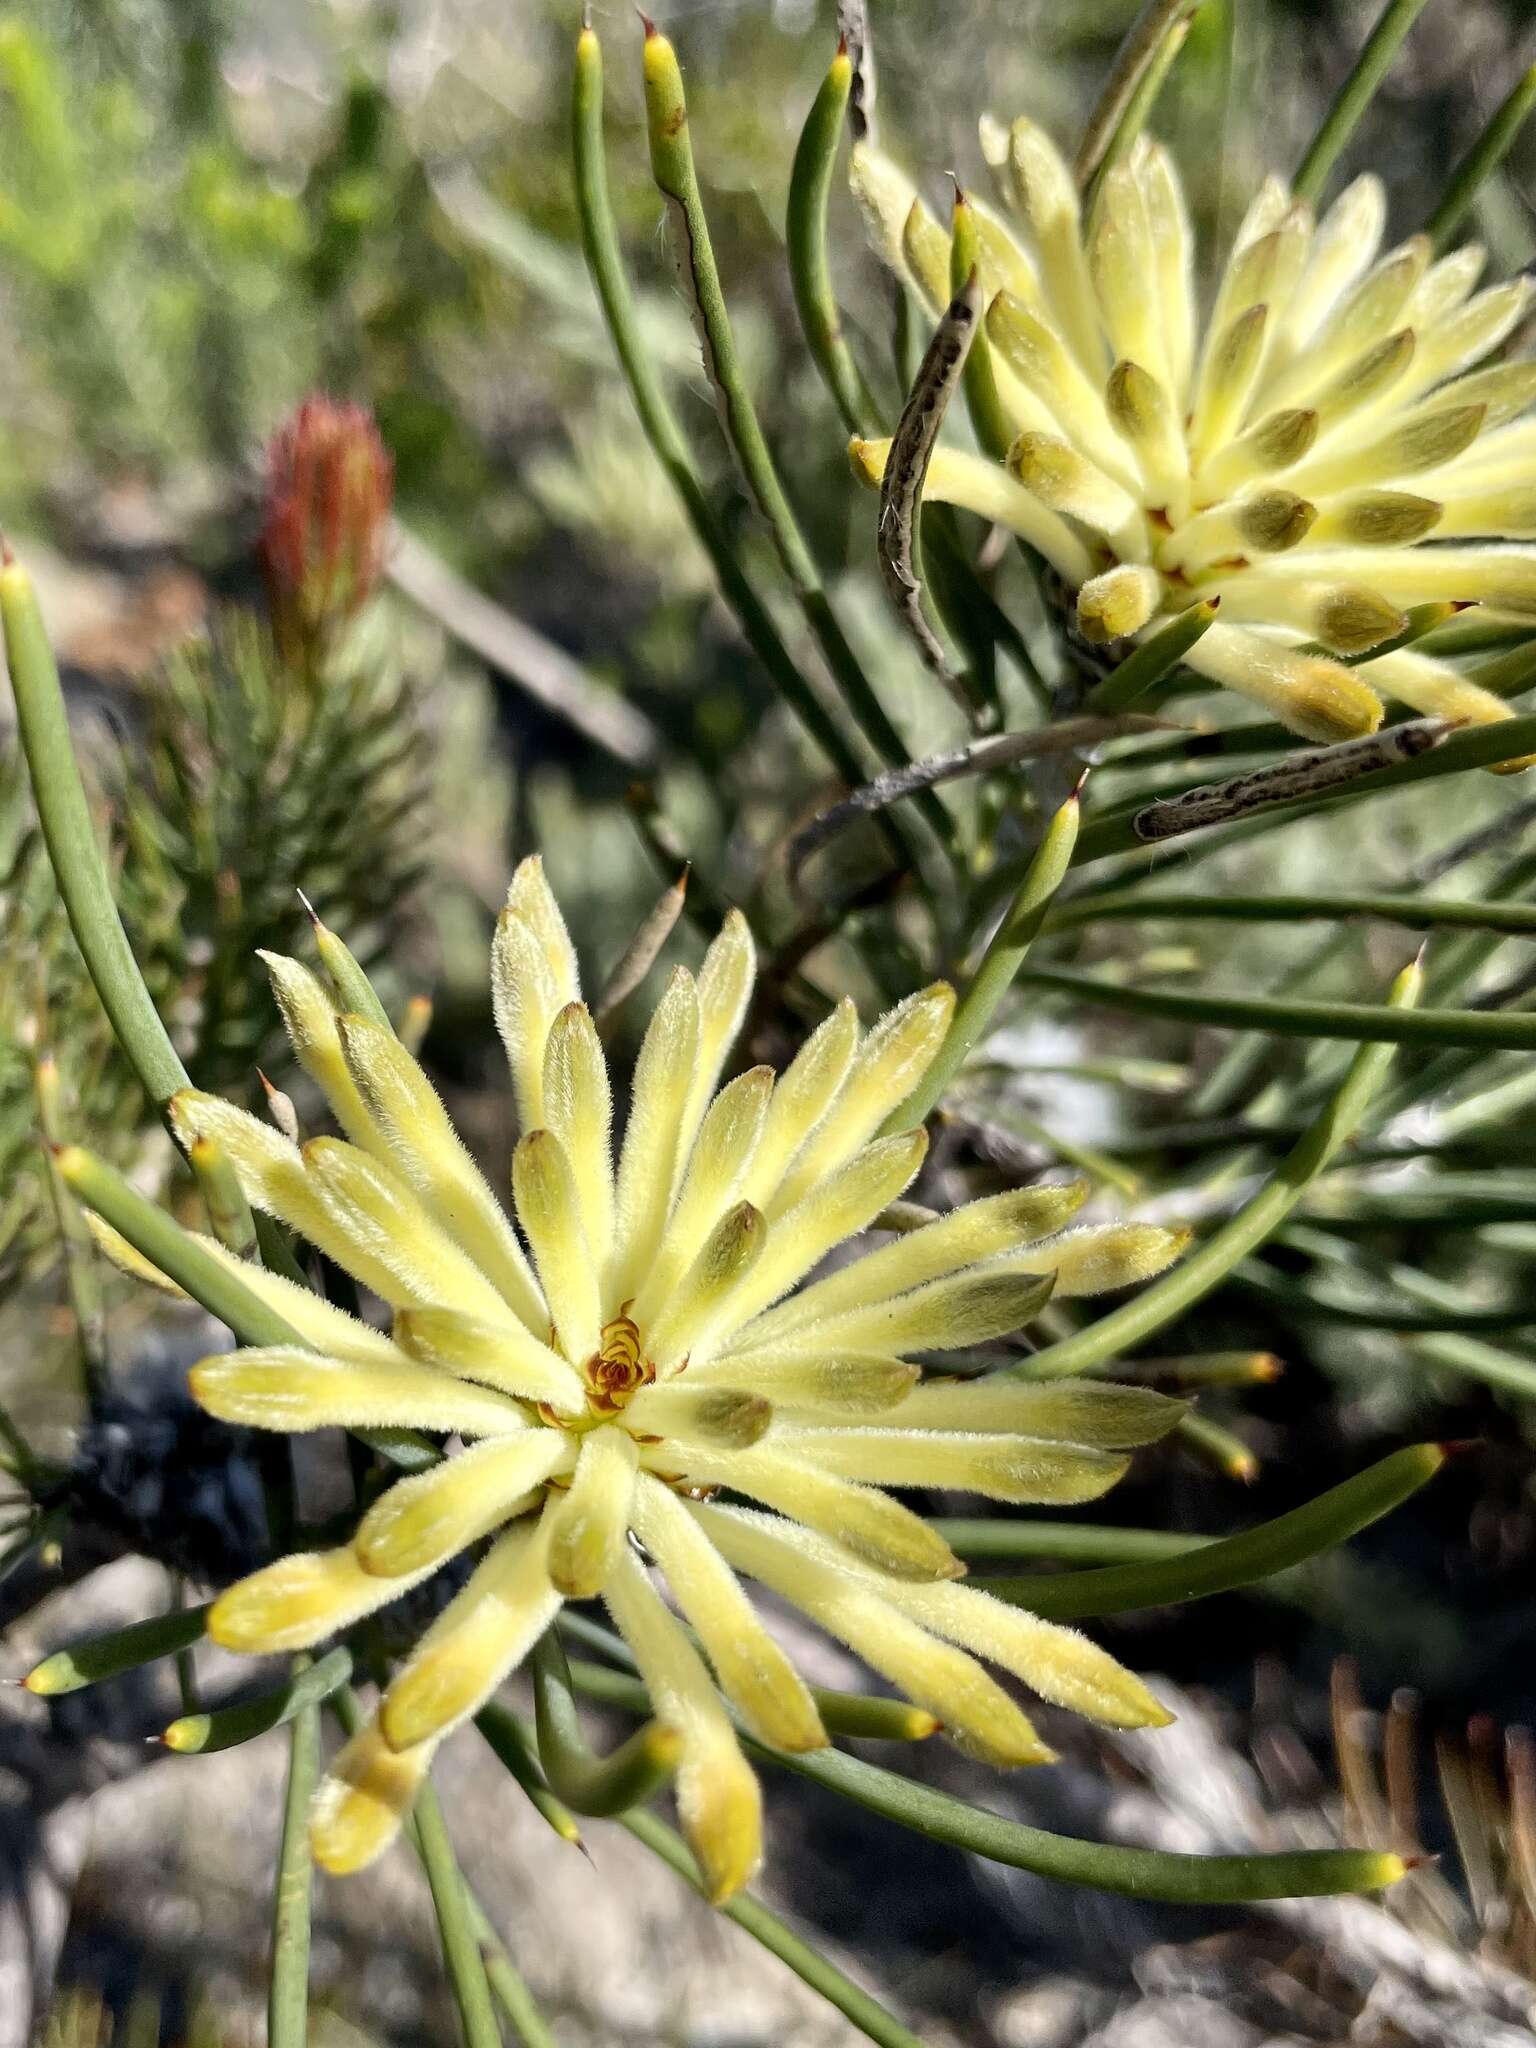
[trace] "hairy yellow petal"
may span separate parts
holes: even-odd
[[[356,1623],[425,1578],[431,1565],[405,1576],[384,1580],[365,1571],[350,1544],[334,1550],[295,1553],[242,1579],[217,1597],[208,1616],[208,1637],[226,1649],[251,1654],[274,1654],[310,1648],[329,1636]]]
[[[577,1184],[559,1140],[547,1129],[535,1129],[521,1139],[514,1152],[512,1178],[518,1220],[530,1246],[554,1331],[553,1340],[574,1363],[588,1359],[598,1348],[603,1322],[599,1273],[584,1235]]]
[[[344,1015],[337,1020],[341,1045],[350,1076],[385,1142],[397,1171],[417,1190],[433,1216],[498,1289],[514,1312],[525,1320],[537,1320],[543,1304],[506,1215],[454,1129],[445,1108],[422,1070],[391,1030],[358,1016]]]
[[[1037,1440],[1012,1434],[946,1434],[899,1427],[870,1426],[857,1428],[802,1428],[780,1430],[774,1441],[784,1459],[808,1459],[820,1470],[850,1481],[878,1485],[943,1487],[1021,1504],[1068,1505],[1098,1498],[1115,1484],[1127,1468],[1128,1459],[1075,1444]]]
[[[674,1598],[699,1637],[720,1685],[756,1737],[777,1748],[800,1752],[825,1746],[827,1737],[811,1695],[783,1649],[770,1636],[730,1568],[676,1496],[656,1479],[642,1474],[635,1497],[635,1530],[665,1576]]]
[[[487,1322],[450,1308],[418,1308],[399,1311],[393,1324],[394,1341],[410,1357],[459,1378],[476,1381],[522,1399],[546,1402],[564,1413],[577,1414],[585,1409],[585,1387],[580,1377],[564,1359],[520,1325],[509,1322]]]
[[[626,1552],[603,1591],[614,1621],[633,1652],[660,1721],[678,1735],[683,1746],[676,1781],[679,1819],[704,1873],[711,1901],[720,1905],[751,1880],[762,1858],[761,1799],[756,1777],[746,1762],[704,1666],[681,1627],[660,1600],[639,1563]]]
[[[761,1257],[768,1243],[769,1229],[760,1211],[744,1201],[727,1213],[711,1234],[687,1273],[676,1285],[648,1331],[647,1344],[653,1361],[663,1370],[688,1360],[696,1344],[722,1319],[734,1294]]]
[[[1369,685],[1337,661],[1303,654],[1250,632],[1224,625],[1213,625],[1185,655],[1187,666],[1263,705],[1291,730],[1324,744],[1361,736],[1376,729],[1382,717],[1381,702]]]
[[[947,1350],[987,1342],[1025,1327],[1051,1296],[1051,1276],[1016,1270],[1010,1265],[959,1271],[902,1294],[847,1309],[796,1328],[774,1339],[772,1348],[836,1354],[847,1351],[902,1355],[912,1351]],[[749,1372],[755,1343],[755,1326],[748,1326],[723,1356],[734,1373]]]
[[[675,1383],[643,1387],[626,1409],[626,1424],[642,1434],[733,1449],[746,1449],[761,1440],[773,1423],[773,1403],[762,1393],[722,1384],[694,1385]]]
[[[1053,1274],[1055,1298],[1077,1297],[1110,1291],[1142,1282],[1165,1270],[1188,1246],[1192,1233],[1187,1229],[1135,1223],[1121,1223],[1080,1228],[1007,1255],[1006,1264],[1013,1271]]]
[[[258,950],[257,956],[266,966],[278,1006],[299,1063],[315,1082],[348,1137],[368,1149],[383,1149],[380,1133],[348,1069],[338,1032],[336,1007],[317,977],[299,962],[282,955]]]
[[[359,1731],[337,1754],[318,1787],[310,1816],[310,1841],[316,1863],[333,1875],[349,1875],[368,1867],[393,1843],[426,1778],[437,1744],[429,1741],[402,1753],[388,1747],[375,1720]]]
[[[921,1128],[876,1141],[814,1184],[804,1198],[770,1225],[766,1248],[725,1300],[716,1324],[695,1338],[695,1353],[705,1357],[731,1330],[738,1330],[793,1285],[837,1245],[864,1228],[905,1189],[919,1169],[927,1148],[926,1134]]]
[[[842,1548],[897,1577],[923,1579],[961,1577],[965,1569],[941,1537],[915,1513],[876,1489],[840,1479],[769,1443],[743,1452],[688,1446],[685,1477],[696,1484],[726,1486],[833,1538]],[[662,1446],[642,1451],[642,1464],[664,1473],[679,1462],[676,1450]]]
[[[585,1237],[599,1271],[603,1269],[612,1248],[614,1189],[611,1143],[612,1102],[607,1065],[592,1017],[584,1004],[571,1003],[558,1013],[548,1035],[543,1080],[543,1120],[563,1146],[575,1181]]]
[[[851,1000],[844,996],[800,1048],[772,1092],[760,1136],[740,1186],[741,1197],[760,1209],[774,1196],[791,1159],[826,1112],[841,1087],[853,1059],[858,1040],[858,1016]]]
[[[500,1537],[465,1586],[429,1628],[387,1690],[380,1707],[380,1727],[389,1746],[399,1752],[444,1735],[478,1709],[538,1639],[562,1604],[547,1569],[547,1531],[542,1518],[525,1521]],[[397,1581],[372,1581],[388,1588]]]
[[[573,1440],[555,1429],[532,1429],[515,1438],[491,1438],[425,1471],[397,1481],[369,1508],[354,1536],[354,1546],[364,1570],[379,1577],[397,1578],[431,1568],[481,1539],[519,1512],[535,1488],[571,1456]]]
[[[621,1302],[633,1298],[648,1271],[660,1241],[670,1203],[684,1117],[700,1056],[700,1006],[696,984],[686,969],[675,970],[646,1031],[636,1065],[618,1172],[613,1253],[605,1289],[607,1300]]]
[[[913,1430],[1015,1432],[1028,1437],[1114,1450],[1133,1448],[1159,1440],[1176,1424],[1188,1405],[1147,1388],[1100,1383],[1048,1382],[1033,1384],[997,1376],[967,1381],[935,1381],[914,1388],[900,1407],[899,1426]]]
[[[853,1261],[801,1291],[756,1320],[751,1338],[754,1351],[818,1319],[879,1302],[1059,1230],[1081,1206],[1088,1193],[1088,1183],[1079,1181],[1008,1192],[972,1202]]]
[[[671,1191],[675,1192],[688,1162],[689,1151],[744,1019],[756,972],[756,951],[750,928],[739,909],[728,912],[720,931],[707,950],[698,975],[699,1032],[696,1062],[681,1120]]]
[[[699,1505],[688,1508],[727,1559],[790,1601],[942,1721],[952,1740],[991,1763],[1006,1767],[1055,1760],[1020,1709],[968,1654],[936,1639],[881,1597],[868,1577],[826,1565],[787,1543],[768,1518],[740,1510]]]
[[[523,1413],[502,1395],[401,1358],[396,1365],[349,1362],[290,1347],[248,1348],[207,1358],[191,1369],[188,1381],[194,1399],[209,1413],[227,1422],[296,1433],[331,1427],[358,1428],[402,1427],[487,1436],[526,1428]]]
[[[634,1314],[642,1328],[648,1328],[669,1301],[710,1234],[737,1197],[763,1126],[774,1082],[772,1068],[759,1065],[721,1089],[702,1120],[656,1260],[636,1296]]]
[[[569,1490],[548,1507],[549,1575],[557,1590],[567,1598],[584,1599],[600,1593],[623,1550],[628,1530],[638,1456],[634,1440],[623,1430],[608,1424],[593,1431],[582,1440]]]
[[[786,1352],[769,1347],[752,1352],[749,1372],[736,1373],[778,1408],[847,1417],[881,1413],[900,1404],[918,1382],[921,1368],[894,1357],[846,1352],[829,1356],[816,1352]],[[731,1381],[733,1367],[725,1360],[690,1370],[690,1377],[710,1385]]]

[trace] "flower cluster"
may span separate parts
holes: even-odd
[[[1003,213],[957,196],[957,221],[975,252],[989,365],[1008,446],[1004,464],[945,448],[934,454],[927,495],[967,507],[1022,536],[1069,586],[1082,639],[1111,655],[1202,599],[1219,599],[1220,618],[1184,657],[1193,670],[1264,705],[1293,731],[1330,742],[1373,731],[1384,713],[1379,690],[1424,714],[1477,723],[1510,716],[1507,705],[1445,662],[1404,644],[1417,604],[1477,604],[1521,620],[1536,619],[1536,553],[1498,543],[1536,537],[1536,427],[1517,419],[1536,396],[1536,363],[1518,361],[1474,368],[1512,335],[1533,296],[1527,277],[1475,291],[1486,253],[1473,244],[1435,260],[1423,234],[1379,255],[1387,203],[1377,177],[1359,177],[1320,219],[1277,178],[1267,179],[1239,228],[1202,331],[1196,310],[1194,240],[1179,176],[1164,147],[1141,139],[1106,173],[1086,210],[1063,157],[1034,122],[982,122],[982,147],[1007,200]],[[891,160],[864,143],[854,148],[852,178],[878,252],[937,318],[952,294],[954,241]],[[855,442],[855,467],[878,482],[890,443]]]
[[[381,1494],[345,1546],[284,1557],[221,1594],[209,1618],[212,1638],[241,1652],[298,1651],[351,1626],[489,1537],[483,1558],[391,1679],[374,1721],[339,1754],[319,1795],[312,1826],[316,1857],[334,1872],[362,1867],[390,1841],[444,1736],[485,1702],[568,1601],[600,1596],[633,1652],[661,1720],[680,1738],[679,1811],[716,1898],[746,1882],[760,1856],[760,1798],[726,1706],[764,1743],[804,1751],[827,1740],[813,1697],[741,1588],[742,1573],[791,1601],[937,1718],[962,1747],[1001,1766],[1048,1760],[1050,1752],[983,1658],[1053,1701],[1118,1726],[1166,1719],[1142,1683],[1082,1637],[968,1587],[946,1542],[885,1487],[958,1488],[1010,1503],[1081,1503],[1115,1483],[1132,1448],[1163,1435],[1181,1405],[1144,1388],[925,1377],[913,1358],[986,1344],[1026,1324],[1047,1298],[1128,1284],[1176,1257],[1184,1234],[1134,1223],[1065,1230],[1084,1189],[1053,1185],[981,1199],[809,1279],[839,1244],[868,1229],[918,1172],[927,1141],[895,1115],[945,1039],[954,999],[942,983],[914,994],[865,1034],[845,999],[779,1076],[758,1065],[719,1085],[747,1006],[755,965],[748,926],[733,913],[695,974],[675,970],[644,1035],[615,1166],[610,1079],[565,926],[536,859],[519,868],[495,934],[492,991],[523,1132],[512,1163],[515,1229],[415,1062],[382,1020],[337,1011],[318,980],[293,959],[267,960],[292,1042],[346,1134],[298,1143],[221,1099],[188,1092],[173,1104],[179,1136],[220,1145],[253,1205],[289,1225],[394,1311],[388,1335],[267,1270],[241,1265],[242,1278],[290,1324],[296,1344],[209,1357],[192,1372],[194,1397],[221,1419],[281,1431],[402,1426],[441,1434],[448,1455]],[[649,1566],[662,1572],[682,1621],[656,1590]]]

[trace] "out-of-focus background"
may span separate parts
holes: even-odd
[[[201,1082],[248,1093],[257,1062],[290,1085],[261,984],[229,967],[258,945],[299,945],[298,886],[375,962],[391,1003],[431,997],[425,1054],[468,1134],[495,1157],[506,1131],[485,979],[485,936],[515,858],[541,850],[588,962],[607,965],[685,856],[701,910],[749,895],[774,840],[825,788],[714,596],[708,566],[635,426],[578,249],[566,120],[575,7],[509,0],[55,0],[0,10],[0,516],[36,576],[99,788],[117,816],[126,901]],[[1408,1903],[1201,1914],[1073,1893],[901,1837],[787,1779],[773,1780],[766,1895],[896,2004],[935,2048],[1246,2048],[1305,2039],[1507,2048],[1530,2038],[1532,1929],[1503,1889],[1511,1826],[1491,1759],[1498,1729],[1534,1715],[1530,1400],[1499,1393],[1421,1336],[1232,1288],[1179,1333],[1183,1351],[1276,1351],[1284,1377],[1213,1405],[1258,1459],[1248,1486],[1177,1448],[1144,1457],[1107,1512],[1135,1526],[1220,1532],[1291,1505],[1408,1437],[1477,1437],[1480,1447],[1389,1525],[1260,1594],[1129,1617],[1103,1631],[1119,1655],[1189,1691],[1186,1715],[1161,1747],[1064,1735],[1061,1770],[1009,1785],[926,1750],[909,1768],[1040,1824],[1193,1848],[1329,1838],[1371,1827],[1372,1710],[1407,1686],[1396,1739],[1453,1789],[1425,1795],[1430,1846],[1471,1845],[1467,1877],[1420,1882]],[[144,1744],[175,1710],[173,1673],[145,1677],[0,1718],[0,2045],[258,2041],[270,1871],[284,1756],[280,1741],[187,1761]],[[820,0],[671,6],[724,284],[767,431],[851,627],[914,754],[954,738],[953,719],[890,624],[874,571],[873,520],[795,326],[781,235],[792,149],[837,37]],[[590,1864],[554,1837],[468,1738],[446,1752],[442,1784],[463,1854],[565,2044],[827,2044],[851,2031],[611,1826],[592,1828]],[[77,1456],[80,1394],[61,1366],[71,1329],[29,1078],[39,1004],[92,1137],[152,1181],[157,1159],[43,889],[5,708],[0,711],[0,1396],[51,1456]],[[263,601],[255,554],[265,438],[316,388],[370,406],[395,466],[394,586],[366,618],[346,747],[283,754],[261,648],[239,616]],[[933,189],[980,173],[976,115],[1029,113],[1069,142],[1135,9],[1125,0],[872,4],[884,143]],[[1229,236],[1262,174],[1291,168],[1379,9],[1350,0],[1208,0],[1161,108],[1207,238]],[[1038,1172],[1099,1147],[1125,1206],[1183,1184],[1179,1131],[1226,1041],[1055,1009],[1000,1041],[1019,1156]],[[1460,0],[1425,11],[1348,157],[1387,179],[1394,229],[1410,227],[1535,50],[1526,0]],[[316,2044],[455,2040],[419,1875],[402,1855],[368,1878],[319,1890]],[[1458,778],[1200,866],[1198,887],[1396,886],[1431,876],[1440,850],[1500,819],[1499,861],[1524,855],[1531,802],[1492,778]],[[763,545],[730,482],[647,177],[633,14],[595,8],[608,59],[610,174],[651,350],[672,375],[702,466],[750,551]],[[1350,927],[1324,958],[1315,929],[1167,926],[1144,940],[1233,986],[1281,986],[1305,964],[1313,990],[1370,1001],[1407,952],[1401,935]],[[1530,1285],[1528,1188],[1452,1239],[1413,1221],[1412,1186],[1356,1226],[1365,1252],[1496,1304]],[[164,1605],[163,1570],[130,1556],[27,1592],[2,1654],[12,1675],[64,1637]],[[113,1369],[175,1373],[201,1337],[123,1287],[107,1301]],[[1479,225],[1500,275],[1536,256],[1536,135],[1483,196]],[[856,329],[883,337],[889,306],[842,192],[832,228],[838,288]],[[104,1473],[143,1436],[129,1391],[89,1447]],[[134,1464],[117,1535],[168,1507]],[[859,1682],[841,1653],[807,1641],[805,1667],[825,1683]],[[1532,1165],[1520,1118],[1495,1122],[1498,1164]],[[1141,1061],[1136,1128],[1102,1075]],[[1489,1335],[1525,1361],[1528,1322]],[[1524,967],[1507,947],[1487,968],[1495,985]],[[235,1687],[238,1668],[209,1659],[204,1685]],[[207,1542],[236,1542],[216,1501]]]

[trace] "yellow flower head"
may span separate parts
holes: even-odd
[[[1266,181],[1239,228],[1202,331],[1195,308],[1193,239],[1179,176],[1164,147],[1141,139],[1105,176],[1086,214],[1068,166],[1042,130],[1026,119],[1007,129],[986,119],[981,142],[1008,202],[1004,214],[957,199],[957,218],[975,252],[991,366],[1012,439],[1004,467],[953,449],[935,451],[926,491],[1019,532],[1070,587],[1082,640],[1111,653],[1202,599],[1220,599],[1220,618],[1184,657],[1191,669],[1262,704],[1295,732],[1332,742],[1372,731],[1383,716],[1378,689],[1426,714],[1477,723],[1511,716],[1506,704],[1443,661],[1392,643],[1409,629],[1408,608],[1444,600],[1536,620],[1536,552],[1503,543],[1536,538],[1536,426],[1516,422],[1536,395],[1536,363],[1473,368],[1509,337],[1531,302],[1526,277],[1474,292],[1485,251],[1468,245],[1435,262],[1423,235],[1378,256],[1386,209],[1380,180],[1361,176],[1319,220],[1274,177]],[[851,174],[878,252],[937,317],[951,296],[953,240],[889,159],[859,143]],[[877,482],[890,443],[855,442],[855,467]]]
[[[383,1493],[344,1548],[288,1556],[225,1591],[211,1611],[213,1639],[242,1652],[298,1651],[348,1627],[487,1538],[483,1559],[393,1677],[374,1723],[337,1758],[314,1810],[314,1851],[332,1871],[363,1866],[391,1840],[443,1736],[485,1702],[568,1600],[601,1596],[634,1653],[660,1718],[680,1742],[679,1811],[717,1898],[745,1883],[760,1857],[759,1795],[721,1696],[757,1738],[796,1751],[826,1742],[813,1698],[741,1589],[742,1572],[791,1600],[942,1722],[955,1741],[999,1765],[1046,1760],[1051,1753],[978,1657],[1022,1678],[1042,1696],[1119,1726],[1166,1718],[1142,1684],[1082,1637],[956,1583],[963,1569],[935,1531],[883,1487],[955,1487],[1009,1502],[1069,1504],[1097,1497],[1123,1472],[1126,1450],[1162,1435],[1180,1406],[1148,1390],[1105,1385],[925,1382],[911,1357],[979,1344],[1019,1328],[1051,1293],[1084,1293],[1146,1277],[1178,1253],[1182,1234],[1133,1224],[1064,1231],[1083,1189],[1054,1186],[982,1199],[802,1285],[839,1243],[866,1230],[916,1174],[926,1145],[920,1129],[880,1135],[944,1040],[954,998],[943,984],[920,991],[865,1033],[844,1001],[778,1077],[757,1066],[718,1086],[748,1002],[755,959],[746,923],[733,913],[696,974],[675,971],[645,1033],[614,1166],[609,1075],[559,912],[535,859],[518,870],[494,940],[494,999],[523,1131],[511,1168],[516,1227],[465,1151],[427,1079],[384,1022],[336,1011],[318,981],[294,960],[267,963],[297,1051],[346,1133],[301,1145],[217,1098],[187,1093],[174,1104],[179,1135],[220,1144],[253,1205],[290,1225],[394,1311],[387,1336],[277,1276],[242,1266],[242,1276],[312,1348],[245,1349],[205,1360],[191,1374],[196,1399],[226,1420],[278,1430],[403,1426],[437,1432],[463,1447]],[[660,1569],[687,1629],[654,1588],[649,1565]]]

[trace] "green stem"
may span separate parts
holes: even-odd
[[[889,2048],[923,2048],[919,2038],[751,1894],[739,1894],[719,1910],[782,1961],[811,1989],[837,2008],[867,2038]],[[708,1897],[708,1889],[686,1844],[671,1828],[649,1812],[635,1811],[621,1817],[626,1829],[669,1866],[701,1896]]]
[[[1507,156],[1536,102],[1536,66],[1532,66],[1517,82],[1451,176],[1446,192],[1424,228],[1436,253],[1442,253],[1463,222],[1481,187]]]
[[[1250,1446],[1233,1431],[1217,1423],[1201,1411],[1189,1411],[1180,1418],[1175,1431],[1177,1437],[1225,1478],[1245,1484],[1251,1483],[1258,1473],[1258,1461]]]
[[[88,1403],[103,1391],[106,1371],[105,1309],[93,1244],[76,1205],[68,1198],[54,1160],[54,1150],[63,1140],[58,1067],[51,1054],[43,1054],[34,1063],[34,1091],[50,1200],[63,1249],[66,1282],[79,1348],[82,1389]]]
[[[663,1787],[678,1765],[682,1741],[676,1732],[652,1720],[608,1756],[596,1757],[584,1739],[572,1690],[565,1652],[556,1632],[550,1628],[535,1647],[530,1660],[540,1761],[555,1795],[579,1814],[608,1818],[647,1803]]]
[[[1024,1377],[1055,1377],[1087,1371],[1113,1357],[1132,1351],[1203,1298],[1278,1227],[1356,1128],[1393,1057],[1390,1043],[1361,1044],[1339,1089],[1272,1176],[1240,1212],[1184,1260],[1134,1298],[1068,1338],[1034,1355],[1020,1371]],[[1389,1001],[1392,1011],[1407,1009],[1416,999],[1423,973],[1415,963],[1396,978]]]
[[[887,1133],[917,1126],[927,1117],[961,1066],[967,1054],[986,1032],[998,1007],[1019,973],[1032,942],[1043,925],[1050,903],[1071,865],[1080,819],[1080,799],[1075,791],[1051,821],[1014,899],[988,947],[976,975],[957,1008],[943,1045],[918,1085],[886,1122]]]
[[[1060,970],[1029,969],[1020,977],[1030,986],[1069,996],[1077,1001],[1132,1013],[1239,1030],[1260,1030],[1283,1036],[1381,1041],[1392,1044],[1466,1047],[1476,1050],[1536,1050],[1536,1013],[1432,1008],[1395,1016],[1389,1007],[1354,1003],[1331,1003],[1217,995],[1207,996],[1121,984]]]
[[[1416,930],[1463,928],[1536,938],[1536,905],[1438,899],[1403,894],[1313,894],[1217,895],[1196,891],[1180,892],[1129,889],[1086,895],[1050,909],[1043,928],[1050,933],[1110,919],[1167,919],[1292,923],[1306,920],[1371,918],[1391,922]]]
[[[1336,162],[1375,95],[1399,47],[1428,0],[1391,0],[1384,10],[1307,151],[1292,182],[1293,197],[1316,202]]]
[[[852,81],[852,63],[841,45],[806,119],[795,154],[787,202],[786,239],[790,276],[801,327],[813,360],[849,432],[868,436],[878,431],[881,412],[854,360],[844,333],[832,283],[827,251],[827,212],[841,129]]]
[[[486,1968],[471,1916],[465,1888],[434,1788],[429,1781],[422,1785],[414,1806],[414,1830],[437,1918],[445,1967],[458,2009],[466,2048],[503,2048],[492,2003]]]
[[[310,1806],[319,1771],[318,1703],[304,1707],[293,1721],[281,1837],[274,1895],[273,1942],[268,1999],[268,2040],[271,2048],[305,2048],[308,2041],[308,2002],[312,1877],[308,1827]],[[308,1658],[295,1658],[296,1674],[307,1666]]]
[[[901,1826],[993,1861],[1100,1891],[1177,1903],[1204,1904],[1375,1891],[1396,1883],[1405,1872],[1398,1856],[1365,1850],[1307,1851],[1237,1855],[1185,1854],[1088,1842],[1011,1822],[944,1793],[832,1749],[796,1754],[772,1750],[746,1737],[743,1745],[765,1761],[803,1776]],[[578,1661],[571,1669],[578,1689],[639,1715],[650,1712],[649,1696],[641,1682],[620,1672]]]
[[[1263,1581],[1336,1547],[1407,1500],[1439,1470],[1447,1454],[1439,1444],[1423,1444],[1402,1449],[1292,1511],[1238,1535],[1190,1548],[1176,1556],[1108,1566],[1099,1570],[1044,1576],[998,1577],[976,1582],[988,1591],[1051,1620],[1071,1620],[1169,1605],[1208,1597]]]
[[[305,1659],[295,1659],[295,1673],[286,1685],[247,1702],[205,1712],[186,1712],[163,1731],[160,1739],[165,1746],[178,1754],[208,1754],[242,1744],[290,1722],[321,1703],[351,1678],[352,1658],[347,1648],[338,1646],[312,1665]]]
[[[1417,1336],[1409,1347],[1417,1357],[1434,1366],[1474,1378],[1499,1391],[1528,1401],[1536,1399],[1536,1361],[1521,1357],[1470,1337],[1448,1333]]]

